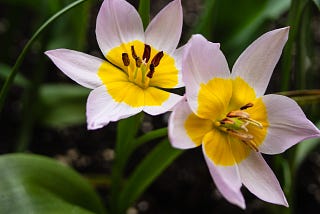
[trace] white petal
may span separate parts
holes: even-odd
[[[169,97],[162,105],[156,106],[145,106],[143,109],[143,111],[151,115],[158,115],[164,113],[168,111],[171,111],[174,106],[182,99],[183,99],[183,97],[179,95],[172,93],[167,92],[169,93]],[[162,89],[157,89],[160,90]]]
[[[263,200],[271,203],[283,205],[288,207],[288,204],[278,181],[276,177],[261,155],[260,153],[251,152],[250,156],[238,165],[240,173],[241,178],[244,185],[254,194],[258,197]]]
[[[90,92],[87,102],[87,125],[89,130],[97,129],[101,128],[107,124],[112,121],[117,121],[124,118],[134,115],[142,111],[142,107],[136,108],[131,107],[124,103],[119,103],[114,101],[112,97],[107,93],[107,88],[103,85]]]
[[[183,99],[175,106],[173,111],[170,116],[168,126],[168,133],[170,141],[173,147],[181,149],[186,149],[193,148],[197,146],[192,140],[187,133],[185,127],[185,123],[187,118],[193,113],[190,108],[186,100],[187,99]]]
[[[99,46],[105,57],[109,51],[113,48],[119,46],[120,44],[129,42],[135,40],[139,40],[144,42],[144,32],[142,22],[140,17],[138,13],[134,7],[124,0],[104,0],[100,9],[97,17],[96,28],[96,35]]]
[[[313,123],[308,120],[302,110],[295,101],[287,97],[279,95],[267,95],[262,97],[264,102],[266,106],[268,117],[269,127],[267,131],[267,135],[265,141],[259,148],[262,153],[273,154],[277,154],[282,152],[299,142],[311,138],[320,137],[320,132],[318,128],[313,125]]]
[[[223,54],[219,49],[220,45],[217,43],[212,43],[208,41],[201,35],[194,35],[189,41],[185,49],[185,53],[183,59],[182,71],[183,75],[183,80],[186,86],[186,92],[188,100],[192,110],[196,112],[197,106],[197,98],[199,90],[200,84],[206,83],[213,78],[217,77],[224,78],[228,78],[230,75],[230,73],[227,62]]]
[[[242,208],[243,209],[245,209],[245,202],[242,194],[240,190],[240,189],[242,185],[239,172],[237,165],[231,166],[218,166],[213,163],[206,155],[204,147],[203,146],[203,151],[205,159],[211,175],[216,185],[216,186],[220,192],[229,202],[238,206]]]
[[[102,63],[106,62],[101,59],[81,52],[65,49],[57,49],[55,50],[46,51],[45,53],[54,63],[61,71],[73,80],[83,86],[92,89],[101,86],[102,82],[97,74],[98,70]]]
[[[166,52],[171,55],[176,48],[179,42],[181,36],[183,20],[183,13],[181,4],[181,0],[175,0],[170,3],[157,14],[150,23],[147,28],[145,33],[146,37],[146,43],[151,45],[157,49],[157,50]]]
[[[263,35],[253,42],[240,56],[235,63],[232,70],[232,76],[235,77],[239,76],[245,80],[250,86],[254,88],[257,96],[261,96],[264,94],[268,84],[273,71],[280,57],[283,48],[288,38],[289,28],[290,27],[286,27],[268,32]]]

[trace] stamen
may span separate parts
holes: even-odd
[[[231,135],[240,139],[244,141],[249,141],[254,139],[255,138],[251,135],[247,133],[241,132],[236,130],[230,129],[225,130]]]
[[[125,66],[129,66],[130,62],[130,61],[129,57],[127,53],[122,53],[122,59],[123,63]]]
[[[234,121],[228,118],[225,118],[219,122],[224,125],[227,124],[233,125],[236,123]]]
[[[150,58],[151,51],[151,47],[149,45],[145,44],[143,56],[143,58],[142,59],[146,62],[144,63],[148,63],[148,62]]]
[[[134,58],[136,62],[136,66],[139,67],[141,66],[142,62],[142,61],[137,55],[135,51],[134,46],[131,46],[132,57]]]
[[[249,140],[251,141],[243,141],[242,139],[242,142],[246,144],[248,146],[253,150],[257,152],[259,152],[259,150],[257,146],[254,142],[255,141]]]
[[[259,151],[257,146],[253,140],[254,138],[253,136],[247,133],[240,132],[235,130],[229,129],[225,130],[231,135],[238,138],[244,143],[248,146],[253,150],[257,152]]]
[[[151,63],[149,69],[150,67],[150,71],[147,73],[147,77],[152,78],[155,71],[155,67],[154,64]]]
[[[147,73],[147,77],[152,78],[155,71],[155,66],[156,68],[159,64],[163,56],[164,56],[163,51],[158,52],[155,56],[154,56],[152,60],[149,69],[150,67],[150,71]]]
[[[250,116],[248,113],[240,110],[234,110],[236,111],[232,111],[227,114],[227,117],[232,118],[236,117],[239,118],[249,118]]]
[[[248,108],[252,107],[255,105],[252,103],[247,103],[247,104],[241,107],[240,110],[244,110]]]
[[[153,66],[156,67],[159,65],[160,61],[164,55],[163,52],[164,51],[161,51],[157,53],[153,58],[151,62],[151,64],[155,65]]]
[[[263,125],[259,122],[250,118],[245,118],[244,120],[251,124],[256,126],[261,129],[263,128]]]

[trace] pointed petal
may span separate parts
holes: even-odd
[[[95,57],[87,54],[71,50],[65,49],[57,49],[55,50],[46,51],[45,53],[54,63],[61,71],[73,80],[83,86],[92,89],[101,86],[102,82],[97,74],[98,70],[102,63],[107,63],[101,59]]]
[[[142,111],[142,107],[135,108],[128,105],[124,103],[117,102],[111,97],[107,91],[106,87],[103,85],[90,92],[87,102],[87,125],[89,130],[97,129],[101,128],[106,125],[111,121],[116,121],[136,114]]]
[[[268,117],[269,126],[267,131],[267,135],[265,140],[259,149],[262,153],[273,154],[277,154],[282,152],[299,142],[311,138],[320,137],[320,132],[318,128],[314,126],[312,122],[308,120],[302,110],[295,101],[287,97],[279,95],[266,95],[262,97],[262,98],[266,106]]]
[[[242,185],[239,172],[237,165],[229,166],[219,166],[215,165],[213,161],[211,161],[207,154],[207,150],[204,145],[203,147],[203,151],[205,159],[211,175],[216,186],[220,192],[229,202],[238,206],[242,208],[243,209],[245,209],[245,202],[242,194],[240,190],[240,189]]]
[[[200,85],[206,83],[212,79],[216,77],[224,78],[228,78],[230,75],[227,62],[223,54],[219,48],[219,44],[210,42],[206,40],[203,36],[199,35],[194,35],[190,40],[187,45],[183,59],[182,71],[183,75],[183,80],[186,86],[186,94],[191,108],[195,113],[197,110],[197,97],[200,89]]]
[[[134,7],[124,0],[104,0],[97,16],[96,29],[96,35],[99,46],[105,57],[111,49],[116,47],[123,43],[126,43],[135,40],[139,40],[144,42],[144,32],[142,22],[140,17],[138,13]]]
[[[288,204],[278,181],[276,177],[261,155],[260,153],[252,152],[249,157],[239,164],[239,168],[241,179],[243,183],[249,190],[251,192],[261,199],[268,202],[281,205],[288,207]]]
[[[184,97],[174,94],[175,93],[170,93],[166,91],[153,87],[148,87],[144,92],[145,105],[146,105],[143,109],[143,111],[151,115],[158,115],[166,112],[172,110],[173,106],[174,106]],[[167,98],[168,99],[164,100],[163,100],[166,96]]]
[[[169,54],[172,54],[176,48],[179,42],[181,36],[183,20],[183,13],[181,4],[181,0],[175,0],[170,3],[157,14],[150,23],[147,28],[145,33],[146,37],[146,43],[154,47],[159,50],[165,51]]]
[[[203,137],[207,132],[211,130],[212,126],[212,122],[209,120],[205,120],[198,117],[192,112],[188,104],[186,99],[183,99],[175,106],[173,111],[169,118],[168,129],[169,138],[171,143],[173,147],[181,149],[187,149],[196,147],[201,145]]]
[[[240,56],[235,63],[232,70],[232,76],[235,77],[239,76],[245,80],[250,86],[254,88],[258,97],[264,94],[268,84],[273,71],[280,57],[283,48],[288,38],[289,28],[290,27],[286,27],[268,32],[261,36],[248,47]]]

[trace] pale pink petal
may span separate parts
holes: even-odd
[[[135,108],[128,105],[124,103],[115,102],[113,98],[107,93],[107,88],[103,85],[90,92],[87,102],[87,113],[86,111],[87,119],[87,126],[89,130],[97,129],[101,128],[107,124],[112,121],[117,121],[124,118],[134,115],[142,111],[142,107]]]
[[[172,110],[172,109],[183,97],[179,95],[173,93],[167,92],[163,90],[154,87],[150,87],[144,92],[149,94],[145,94],[145,99],[152,99],[156,100],[158,99],[157,96],[158,93],[165,93],[169,95],[169,98],[160,105],[151,106],[147,106],[147,104],[143,109],[143,111],[151,115],[158,115],[166,112]]]
[[[242,182],[249,190],[251,192],[258,197],[263,200],[272,203],[287,206],[288,208],[288,204],[278,181],[276,177],[261,155],[260,153],[255,152],[251,152],[250,156],[243,161],[238,165]]]
[[[54,50],[46,51],[45,53],[63,73],[69,77],[76,82],[85,87],[92,89],[101,86],[102,82],[97,74],[98,70],[102,63],[106,63],[106,61],[90,55],[81,52],[65,49],[58,49]]]
[[[279,95],[266,95],[262,97],[267,109],[268,119],[269,125],[266,138],[262,145],[258,148],[262,153],[273,154],[277,154],[282,152],[299,142],[311,138],[320,137],[320,132],[318,128],[313,125],[313,123],[308,120],[302,110],[295,101],[287,97]]]
[[[134,7],[124,0],[104,0],[100,9],[97,17],[96,28],[96,35],[99,46],[105,57],[112,48],[119,46],[120,44],[129,42],[135,40],[139,40],[144,42],[144,32],[142,22],[140,17],[138,13]]]
[[[230,75],[230,73],[227,62],[223,54],[219,49],[220,45],[217,43],[212,43],[208,41],[201,35],[194,35],[189,41],[185,49],[185,53],[183,59],[182,71],[183,75],[183,80],[186,86],[186,92],[188,100],[192,110],[196,112],[197,106],[197,98],[200,86],[202,83],[206,83],[213,78],[217,77],[224,78],[228,78]]]
[[[184,52],[186,49],[186,45],[183,46],[179,48],[174,51],[173,55],[172,55],[175,61],[175,65],[178,71],[179,71],[178,76],[178,84],[173,88],[178,88],[183,87],[185,86],[184,82],[182,80],[182,60]]]
[[[231,166],[219,166],[215,165],[207,156],[203,145],[203,151],[205,159],[211,175],[216,186],[220,192],[229,202],[238,206],[242,208],[243,210],[246,207],[244,199],[240,189],[242,185],[239,172],[237,165]]]
[[[280,57],[283,48],[288,38],[289,28],[290,27],[286,27],[268,32],[263,35],[253,42],[240,56],[235,63],[232,70],[232,76],[235,77],[239,76],[245,80],[250,86],[254,88],[257,96],[261,96],[264,94],[268,84],[273,71]]]
[[[183,13],[181,4],[181,0],[175,0],[170,3],[157,14],[152,20],[148,26],[145,33],[146,37],[146,43],[151,45],[158,50],[161,51],[161,50],[169,54],[172,54],[176,48],[179,42],[181,36],[183,20]]]
[[[193,142],[193,141],[187,133],[185,127],[185,123],[188,117],[193,113],[190,108],[188,104],[186,99],[182,99],[174,108],[173,111],[170,116],[168,124],[168,133],[171,144],[173,147],[181,149],[186,149],[193,148],[198,146],[197,143]]]

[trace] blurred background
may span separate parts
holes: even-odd
[[[107,198],[109,183],[106,177],[110,172],[114,156],[114,147],[116,135],[116,123],[112,123],[102,129],[91,131],[86,130],[85,113],[86,99],[90,91],[73,82],[55,67],[51,61],[44,55],[44,51],[57,48],[67,48],[80,51],[103,58],[96,41],[95,32],[95,21],[102,0],[89,0],[65,14],[49,26],[31,46],[10,90],[0,118],[0,154],[23,152],[39,154],[51,157],[76,169],[93,184],[103,199]],[[320,118],[319,102],[320,78],[320,15],[319,10],[320,0],[238,0],[182,0],[184,15],[184,23],[181,45],[185,44],[193,33],[201,33],[210,41],[219,42],[231,68],[235,60],[250,43],[267,31],[291,25],[290,38],[270,82],[267,93],[276,93],[281,92],[297,100],[309,119],[319,126]],[[259,200],[245,189],[243,190],[247,203],[247,209],[243,211],[225,201],[214,186],[202,156],[201,148],[186,151],[178,158],[156,180],[128,212],[133,213],[157,214],[200,213],[270,213],[271,211],[284,213],[289,211]],[[292,213],[320,213],[320,152],[319,139],[302,144],[280,155],[274,157],[264,156],[275,172],[285,192],[292,195]],[[0,83],[1,87],[24,46],[38,28],[52,15],[73,1],[69,0],[0,0]],[[145,115],[139,133],[145,133],[154,129],[166,127],[168,114],[155,117]],[[155,145],[151,142],[138,149],[130,159],[129,165],[125,171],[129,172]],[[166,0],[151,0],[151,18],[170,1]],[[139,4],[138,0],[127,0],[137,8]]]

